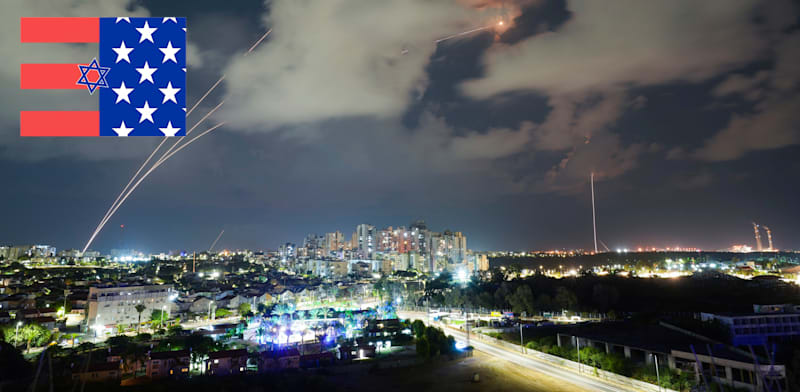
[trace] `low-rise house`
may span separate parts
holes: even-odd
[[[105,382],[113,380],[119,380],[121,377],[121,373],[120,364],[117,362],[105,362],[101,363],[90,364],[89,367],[86,371],[77,371],[72,374],[72,379],[84,382]]]
[[[295,293],[288,289],[284,289],[284,290],[278,293],[277,294],[277,298],[280,300],[277,302],[286,303],[294,303],[296,298]]]
[[[214,303],[214,307],[219,308],[225,308],[230,307],[229,305],[232,300],[238,296],[232,294],[216,299]]]
[[[37,324],[49,330],[53,330],[57,328],[58,324],[57,320],[52,317],[46,316],[44,317],[28,318],[27,321]]]
[[[189,350],[181,350],[179,351],[168,351],[151,353],[146,365],[146,376],[152,379],[157,379],[167,377],[177,377],[188,376],[190,364],[190,354]]]
[[[319,367],[325,365],[331,365],[334,361],[334,357],[333,353],[327,351],[325,352],[318,352],[318,353],[302,355],[300,358],[300,364],[304,367]]]
[[[22,293],[15,294],[0,298],[0,309],[5,310],[12,310],[31,309],[35,308],[35,295]]]
[[[236,350],[228,350],[209,353],[207,372],[210,375],[220,375],[220,376],[245,373],[247,369],[247,364],[248,354],[246,349],[240,349]]]
[[[188,310],[192,313],[201,314],[208,313],[212,306],[216,306],[213,301],[208,298],[204,297],[197,297],[191,304]]]
[[[282,349],[284,350],[266,351],[261,353],[259,359],[259,372],[267,372],[288,369],[297,369],[300,365],[300,354],[298,350],[294,348]]]

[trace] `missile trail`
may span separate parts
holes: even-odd
[[[123,191],[124,197],[114,206],[107,215],[100,223],[87,244],[87,249],[88,246],[102,229],[121,205],[127,198],[149,174],[169,158],[199,137],[199,136],[192,139],[188,142],[179,147],[173,151],[166,151],[164,155],[155,162],[153,167],[152,167],[144,174],[142,178],[126,191]],[[225,101],[223,100],[188,131],[187,130],[187,135],[202,123],[206,119],[219,109],[223,105]],[[218,128],[221,124],[212,128],[211,130]],[[200,135],[201,136],[206,134],[210,131],[207,131]]]
[[[207,90],[207,91],[193,107],[186,113],[188,117],[205,99],[212,91],[214,91],[219,84],[226,79],[226,75],[224,73],[212,87]],[[269,29],[266,33],[259,38],[249,49],[248,51],[243,54],[243,57],[247,57],[251,53],[271,34],[272,30],[273,29]],[[170,152],[182,141],[179,138],[167,151],[163,153],[161,158],[158,160],[164,159],[167,155]],[[191,129],[187,130],[186,137],[203,121],[208,117],[208,115],[202,119]]]
[[[107,219],[111,213],[113,209],[131,185],[153,157],[159,149],[163,146],[167,139],[163,138],[161,142],[148,157],[142,164],[123,189],[109,208],[98,226],[99,229],[104,223]],[[86,245],[82,252],[85,252],[91,242],[91,239]]]
[[[209,249],[208,248],[208,252],[209,254],[222,236],[224,232],[224,228],[219,234],[218,236],[211,245]]]
[[[476,32],[492,28],[495,25],[488,25],[490,26],[486,26],[466,31],[449,36],[433,41],[437,44],[451,39],[470,34]]]
[[[226,102],[223,100],[203,117],[193,126],[186,131],[186,136],[188,136],[200,125],[208,118],[220,108]],[[179,138],[169,149],[165,151],[162,155],[157,161],[156,163],[160,163],[166,160],[169,155],[173,150],[183,139]]]
[[[216,125],[191,139],[190,141],[182,145],[168,155],[164,160],[157,162],[147,171],[144,174],[122,198],[118,204],[114,207],[109,216],[95,232],[90,238],[86,248],[97,236],[105,224],[141,183],[145,179],[166,160],[201,137],[217,129],[225,124],[225,121]]]
[[[160,144],[156,147],[131,178],[128,183],[117,197],[108,210],[81,252],[85,253],[97,235],[127,197],[141,182],[141,178],[131,189],[131,185],[154,156],[164,144],[167,139],[163,138]],[[142,179],[154,169],[174,154],[185,146],[197,139],[197,138],[191,140],[182,146],[175,150],[176,146],[183,140],[180,137],[170,148],[166,150],[150,170],[148,170]],[[218,81],[207,90],[204,94],[187,113],[187,117],[215,90],[227,76],[223,74]],[[266,33],[257,40],[243,55],[245,57],[254,51],[271,33],[273,29],[269,29]],[[223,101],[213,109],[189,130],[187,130],[187,136],[198,126],[224,103]],[[219,124],[211,130],[218,128],[222,124]],[[200,136],[207,134],[207,131]]]
[[[269,29],[250,49],[243,55],[246,56],[249,54],[260,45],[262,41],[270,35],[272,31],[272,29]]]
[[[186,114],[187,117],[198,107],[213,90],[224,80],[226,76],[222,75],[218,81],[208,89],[205,93]]]

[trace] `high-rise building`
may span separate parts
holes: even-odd
[[[447,250],[447,256],[451,264],[461,264],[467,261],[467,252],[466,237],[460,232],[453,232],[451,233],[446,231],[445,233]]]
[[[464,265],[467,261],[467,256],[466,237],[460,232],[453,232],[446,230],[442,233],[428,232],[428,240],[427,242],[429,251],[428,258],[430,271],[437,272],[444,270],[452,270],[457,265]]]
[[[282,260],[285,261],[289,259],[292,259],[296,257],[296,245],[291,243],[286,243],[281,245],[279,249],[279,254]]]
[[[303,246],[305,249],[306,255],[310,257],[322,257],[325,252],[325,237],[314,234],[309,234],[304,240]]]
[[[324,244],[325,256],[329,256],[333,253],[337,254],[337,258],[341,258],[341,253],[346,247],[345,243],[344,236],[340,231],[336,231],[331,233],[326,233],[324,239]]]
[[[361,224],[356,227],[357,247],[360,256],[367,259],[372,258],[376,248],[376,232],[374,226],[367,224]]]
[[[431,253],[430,247],[431,237],[431,233],[424,221],[419,220],[411,224],[411,229],[409,235],[411,238],[411,250],[417,251],[422,259],[427,259],[428,263],[420,263],[421,265],[417,268],[423,271],[433,271],[433,258],[430,257]]]

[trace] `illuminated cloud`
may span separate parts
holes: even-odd
[[[280,125],[312,122],[354,116],[395,117],[401,114],[426,86],[425,68],[436,47],[434,40],[486,22],[494,11],[481,11],[456,2],[417,0],[391,0],[378,2],[370,0],[277,0],[270,3],[270,13],[265,22],[274,30],[269,41],[250,56],[234,61],[226,71],[229,101],[223,117],[231,122],[232,126],[247,130],[269,129]]]

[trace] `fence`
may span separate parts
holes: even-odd
[[[641,391],[664,392],[678,392],[673,390],[628,377],[576,362],[563,358],[535,350],[530,349],[508,342],[481,334],[471,334],[470,338],[500,347],[534,359],[542,361],[587,375],[591,375],[603,380],[631,387]],[[456,329],[448,326],[447,328]]]
[[[427,306],[429,307],[420,306],[404,305],[398,309],[406,311],[427,313],[431,310],[436,310],[443,313],[453,313],[460,314],[467,313],[477,315],[489,315],[493,312],[498,312],[502,314],[506,312],[511,312],[510,308],[501,310],[484,308],[456,308]],[[541,311],[534,314],[527,314],[522,318],[531,319],[537,318],[546,319],[556,318],[565,316],[565,312],[549,312]],[[582,312],[571,312],[571,314],[581,316],[582,319],[593,320],[603,320],[607,318],[606,314],[602,313]]]

